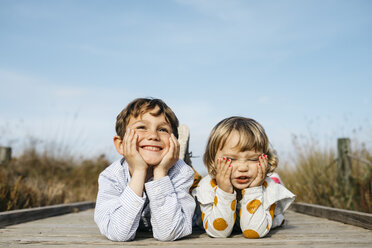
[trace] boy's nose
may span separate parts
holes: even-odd
[[[155,130],[149,130],[148,133],[148,139],[154,140],[158,140],[159,138],[158,132]]]

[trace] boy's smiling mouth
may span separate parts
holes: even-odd
[[[141,146],[141,149],[149,151],[161,151],[162,149],[163,148],[159,146],[145,145],[146,146]]]

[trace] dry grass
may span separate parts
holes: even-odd
[[[344,183],[337,178],[338,169],[337,168],[336,153],[334,150],[321,148],[313,142],[306,142],[301,144],[295,141],[294,143],[297,153],[293,159],[295,167],[288,164],[282,165],[278,172],[287,188],[297,195],[297,201],[339,208],[372,213],[372,154],[363,146],[354,146],[352,149],[352,172],[349,181],[350,187],[345,188]]]
[[[64,203],[82,201],[94,201],[96,197],[98,186],[97,182],[99,173],[110,164],[104,155],[92,159],[75,162],[76,159],[70,156],[56,158],[56,156],[47,152],[39,152],[33,147],[29,147],[24,150],[23,154],[17,157],[13,158],[9,165],[0,167],[0,211],[3,211],[41,206]]]
[[[0,211],[26,208],[80,201],[95,201],[98,187],[97,181],[99,173],[110,164],[104,155],[87,160],[77,162],[72,156],[55,156],[56,152],[50,151],[38,152],[31,141],[21,155],[12,159],[11,163],[6,166],[0,166]],[[295,139],[294,145],[297,152],[293,159],[294,166],[288,163],[280,164],[277,170],[288,189],[297,195],[297,201],[323,205],[328,206],[372,213],[372,153],[363,146],[353,146],[353,156],[360,160],[352,159],[352,173],[350,179],[350,186],[347,190],[337,178],[336,152],[331,149],[323,149],[311,139],[302,143]]]

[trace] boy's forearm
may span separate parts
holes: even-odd
[[[192,183],[193,175],[191,175],[189,179],[185,179],[186,183],[181,183],[179,182],[182,187],[178,187],[171,181],[169,176],[164,177],[154,181],[146,183],[146,191],[150,201],[151,214],[151,221],[155,238],[162,241],[168,241],[175,240],[188,235],[192,233],[192,219],[195,207],[195,202],[193,197],[189,193],[189,189]]]
[[[142,197],[144,189],[145,180],[146,180],[147,171],[145,170],[134,170],[133,174],[129,183],[129,187],[140,197]]]
[[[125,241],[133,239],[139,223],[140,218],[140,214],[144,204],[144,199],[140,197],[129,187],[124,189],[111,187],[112,183],[109,181],[101,181],[96,203],[94,219],[100,229],[101,233],[111,240],[118,241]]]

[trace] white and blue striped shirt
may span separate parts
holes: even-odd
[[[116,161],[104,170],[99,176],[99,187],[94,215],[94,219],[99,228],[101,233],[111,240],[116,241],[129,241],[134,239],[137,229],[152,228],[154,238],[163,241],[169,241],[179,239],[192,233],[192,220],[195,208],[195,202],[189,191],[194,179],[194,170],[182,160],[178,160],[174,166],[169,171],[167,176],[154,181],[151,179],[145,183],[145,191],[142,197],[139,197],[128,185],[130,178],[127,162],[123,159]]]

